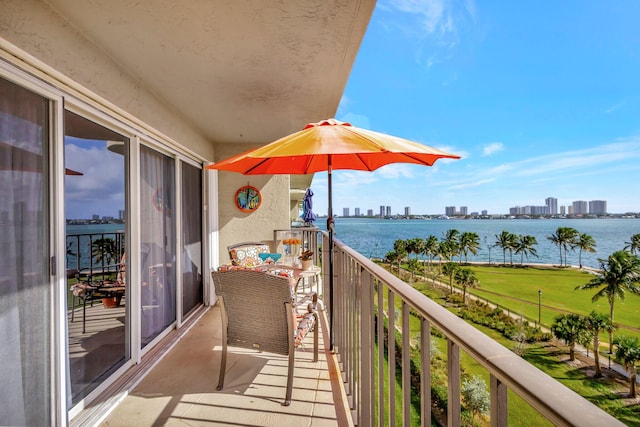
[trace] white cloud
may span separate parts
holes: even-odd
[[[384,179],[410,178],[414,178],[413,169],[410,164],[389,164],[391,165],[384,166],[377,170],[375,173]]]
[[[336,115],[340,115],[342,111],[346,110],[350,107],[351,103],[350,99],[344,94],[343,94],[341,98],[338,106]]]
[[[105,148],[89,147],[88,148],[73,144],[65,144],[65,167],[82,172],[83,176],[70,176],[65,179],[65,196],[67,204],[67,211],[70,218],[89,218],[91,214],[109,215],[116,216],[119,209],[124,209],[124,160],[122,156],[109,151]]]
[[[442,31],[442,28],[447,26],[442,24],[445,5],[443,0],[390,0],[390,5],[399,11],[420,16],[423,24],[423,27],[427,32],[432,33],[437,31]]]
[[[605,114],[610,114],[614,112],[625,105],[625,103],[626,102],[622,101],[604,110]]]
[[[464,183],[459,184],[448,187],[448,190],[456,190],[470,188],[477,187],[486,184],[492,183],[496,180],[494,178],[491,178],[487,179],[475,181]]]
[[[485,156],[489,156],[497,152],[503,151],[504,150],[504,146],[505,145],[500,142],[494,142],[484,146],[482,155]]]
[[[589,148],[545,155],[509,163],[505,163],[491,167],[474,167],[464,175],[447,183],[450,189],[460,189],[470,187],[470,183],[503,182],[513,186],[517,182],[522,184],[522,178],[526,179],[526,183],[556,182],[559,178],[565,181],[570,176],[592,172],[600,176],[606,168],[620,169],[626,167],[625,163],[640,158],[640,138],[631,138]]]

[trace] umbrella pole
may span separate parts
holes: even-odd
[[[333,240],[334,222],[332,206],[332,170],[331,157],[329,154],[328,161],[328,208],[327,229],[329,233],[329,321],[330,343],[330,351],[334,351],[334,276],[333,253]]]

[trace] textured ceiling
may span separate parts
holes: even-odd
[[[243,0],[86,0],[46,0],[49,4],[73,26],[101,49],[159,99],[180,113],[214,143],[265,143],[302,128],[308,122],[332,117],[335,113],[373,9],[375,0],[293,0],[289,1]]]

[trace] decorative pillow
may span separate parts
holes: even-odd
[[[270,250],[268,245],[264,244],[265,245],[253,245],[241,246],[234,248],[229,251],[229,255],[231,259],[232,264],[247,267],[255,267],[264,264],[258,255],[260,253],[269,253]]]

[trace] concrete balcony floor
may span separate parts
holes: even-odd
[[[224,390],[216,391],[220,364],[221,348],[220,311],[217,305],[205,312],[186,334],[109,415],[103,422],[102,426],[324,426],[343,426],[351,424],[340,378],[336,370],[335,356],[329,351],[326,315],[323,310],[320,314],[320,353],[318,362],[312,362],[313,344],[311,333],[306,339],[302,347],[296,350],[292,403],[287,407],[282,405],[285,392],[287,357],[238,348],[229,347]]]

